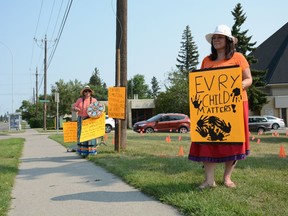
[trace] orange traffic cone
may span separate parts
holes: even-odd
[[[182,140],[182,136],[179,136],[178,139],[178,141],[181,141]]]
[[[109,134],[105,133],[104,138],[104,140],[108,140],[108,135]]]
[[[184,154],[183,147],[181,146],[180,146],[177,156],[182,156],[183,158]]]
[[[279,155],[280,158],[285,158],[286,156],[286,155],[285,151],[284,146],[280,146],[280,150]]]
[[[257,144],[260,144],[261,140],[259,139],[257,139]]]
[[[166,138],[166,142],[169,143],[171,142],[171,140],[170,136],[167,136]]]

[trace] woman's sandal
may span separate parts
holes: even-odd
[[[211,185],[206,182],[202,183],[199,187],[199,189],[204,190],[202,189],[215,188],[217,186],[215,182],[214,181],[212,185]]]
[[[233,182],[228,183],[224,182],[224,185],[228,188],[236,188],[236,184]]]

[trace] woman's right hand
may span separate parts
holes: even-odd
[[[81,110],[77,107],[74,107],[74,111],[77,112]]]

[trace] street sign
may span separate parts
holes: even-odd
[[[39,100],[39,102],[41,102],[45,103],[46,102],[47,103],[51,101],[49,100]]]

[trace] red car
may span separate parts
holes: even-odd
[[[187,133],[190,129],[190,119],[187,115],[179,113],[161,113],[148,119],[148,120],[137,122],[133,125],[133,130],[136,132],[143,132],[147,133],[160,132],[172,132]]]

